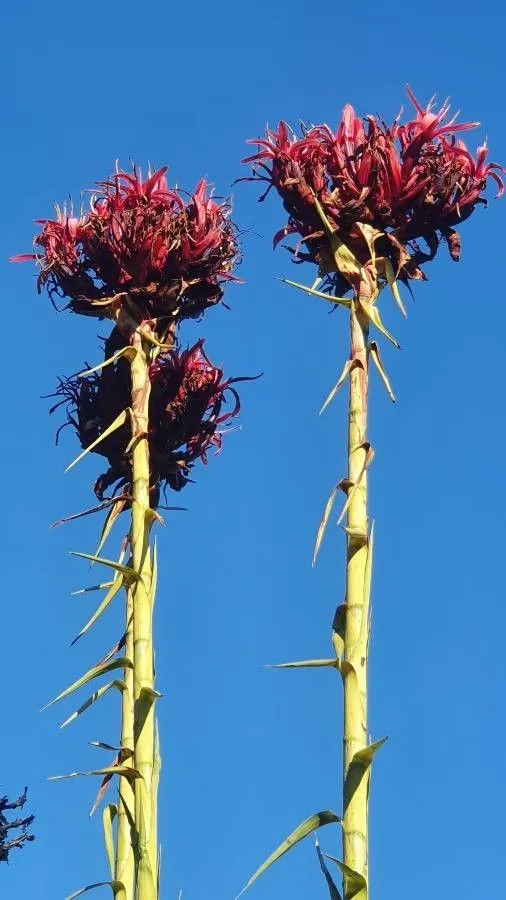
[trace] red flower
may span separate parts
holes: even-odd
[[[486,202],[482,195],[490,177],[499,185],[499,195],[503,193],[502,166],[486,162],[486,148],[479,147],[476,158],[455,137],[455,133],[475,128],[477,123],[456,124],[454,119],[447,121],[449,107],[446,102],[439,112],[433,112],[431,104],[424,111],[408,87],[408,94],[415,108],[416,117],[402,126],[397,119],[390,128],[377,118],[369,116],[363,121],[356,116],[352,107],[347,104],[335,135],[326,124],[302,129],[302,137],[296,138],[282,121],[276,131],[269,130],[265,139],[252,140],[260,149],[243,162],[254,164],[253,180],[266,181],[269,186],[261,201],[273,186],[281,197],[289,218],[287,225],[273,236],[275,246],[286,234],[299,233],[306,250],[292,249],[296,261],[307,260],[319,264],[321,274],[327,276],[327,287],[345,291],[354,280],[337,271],[316,201],[339,238],[348,246],[363,265],[371,263],[370,249],[360,225],[369,225],[373,230],[376,254],[390,259],[398,276],[403,279],[424,277],[418,266],[434,256],[441,240],[447,241],[454,259],[458,258],[459,240],[452,228],[471,214],[477,204]],[[427,243],[428,252],[424,252],[417,243],[421,238]]]
[[[200,181],[194,194],[186,198],[180,191],[168,189],[164,167],[143,180],[141,172],[134,168],[133,173],[118,172],[105,182],[99,183],[100,193],[91,199],[88,211],[78,220],[57,210],[57,221],[42,220],[43,229],[34,239],[36,253],[13,258],[18,261],[31,258],[40,264],[39,290],[46,285],[51,296],[67,297],[72,311],[101,317],[115,312],[126,293],[129,298],[129,312],[134,305],[137,319],[176,315],[180,318],[198,315],[221,299],[223,293],[222,282],[234,278],[232,273],[238,261],[238,248],[235,228],[229,219],[230,207],[227,203],[218,203],[209,197],[206,182]]]
[[[150,423],[149,441],[151,477],[151,504],[158,505],[160,486],[168,486],[178,491],[187,484],[192,466],[200,459],[206,464],[209,450],[214,447],[219,452],[222,444],[222,426],[240,412],[240,401],[233,384],[248,378],[224,379],[222,370],[211,363],[203,349],[201,340],[190,349],[180,352],[175,350],[159,356],[150,368],[151,387],[149,417]],[[63,404],[67,411],[67,420],[57,433],[57,439],[62,428],[72,424],[83,448],[89,447],[130,403],[130,373],[128,363],[121,357],[116,363],[86,377],[75,376],[61,380],[55,395],[59,398],[51,413]],[[95,492],[101,501],[107,488],[113,487],[114,492],[130,490],[131,476],[130,458],[125,452],[130,439],[129,425],[125,424],[98,444],[94,451],[108,460],[109,468],[95,483]],[[111,354],[125,344],[116,328],[107,342],[107,354]],[[228,392],[235,401],[230,409],[222,411]]]
[[[448,122],[444,123],[451,109],[447,100],[436,114],[432,111],[434,99],[433,97],[425,110],[424,110],[408,85],[406,89],[409,98],[416,110],[416,117],[403,126],[399,125],[396,130],[406,157],[415,157],[420,148],[426,143],[441,137],[446,137],[451,134],[474,129],[479,126],[480,122],[466,123],[455,123],[456,115]]]

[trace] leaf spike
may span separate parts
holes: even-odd
[[[92,667],[87,672],[71,685],[63,691],[55,698],[43,707],[40,711],[42,712],[49,708],[92,680],[116,669],[134,668],[131,660],[126,657],[120,657]]]
[[[355,363],[355,365],[359,362],[347,359],[345,363],[342,371],[336,384],[328,395],[319,412],[319,415],[321,415],[337,394],[344,383]]]
[[[324,300],[334,305],[339,305],[347,308],[351,308],[351,300],[347,298],[332,296],[299,283],[285,278],[281,278],[280,281],[287,285]]]
[[[384,368],[380,354],[378,345],[376,341],[371,341],[369,345],[369,354],[379,373],[388,394],[392,402],[396,403],[396,398],[391,387],[388,377]]]
[[[394,345],[398,349],[400,349],[400,344],[392,334],[387,330],[382,321],[377,307],[370,303],[362,299],[358,301],[362,311],[369,321]]]
[[[127,410],[124,410],[105,430],[100,436],[81,452],[75,460],[66,467],[65,474],[69,471],[89,453],[93,451],[99,444],[119,428],[123,426],[126,421],[127,415]]]
[[[235,899],[238,900],[255,881],[275,862],[280,858],[294,846],[318,828],[333,823],[342,823],[342,819],[330,810],[324,810],[309,817],[296,828],[291,833],[256,871]]]
[[[133,346],[129,345],[124,347],[107,359],[94,367],[79,373],[77,377],[82,378],[87,377],[96,372],[97,372],[114,363],[119,359],[124,356],[131,358],[137,352]]]
[[[113,569],[133,580],[139,580],[139,574],[132,568],[128,566],[125,566],[115,561],[107,559],[91,554],[74,551],[70,551],[70,555],[104,565]]]
[[[328,520],[330,516],[335,500],[337,493],[340,488],[341,482],[337,482],[339,483],[333,488],[325,506],[324,510],[317,532],[313,554],[312,565],[314,568],[323,538]]]

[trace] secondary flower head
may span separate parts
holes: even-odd
[[[200,181],[193,194],[187,195],[175,188],[168,188],[165,167],[144,178],[135,166],[132,173],[118,171],[107,181],[98,184],[99,192],[91,197],[88,208],[80,217],[57,207],[56,220],[36,220],[42,227],[34,240],[34,253],[14,257],[15,262],[33,258],[40,266],[38,282],[39,291],[45,286],[52,298],[66,298],[72,311],[88,315],[117,317],[117,310],[125,306],[135,321],[165,317],[187,318],[197,316],[222,298],[224,281],[234,279],[233,271],[238,261],[237,231],[230,220],[230,204],[212,199],[205,181]]]
[[[454,227],[468,217],[478,204],[486,203],[483,193],[489,179],[495,180],[501,196],[504,188],[499,164],[487,162],[487,148],[483,144],[474,156],[455,135],[476,127],[478,123],[456,123],[455,118],[448,120],[449,107],[447,103],[436,113],[430,104],[424,110],[408,88],[408,95],[415,108],[415,116],[403,125],[397,118],[390,127],[376,117],[368,116],[362,121],[348,104],[335,134],[327,125],[304,127],[298,139],[282,121],[276,130],[268,130],[266,138],[248,141],[259,146],[258,152],[243,161],[254,166],[253,180],[268,182],[262,201],[273,186],[279,194],[289,218],[287,224],[274,237],[275,246],[287,234],[296,233],[301,236],[305,251],[293,250],[296,261],[314,261],[333,286],[345,291],[350,285],[350,279],[337,269],[324,228],[324,220],[364,266],[370,265],[373,256],[388,258],[397,276],[404,280],[424,278],[419,266],[434,256],[441,241],[447,241],[453,259],[459,259],[460,243]]]
[[[222,426],[240,412],[240,401],[233,384],[246,378],[224,379],[222,370],[210,363],[201,340],[185,351],[174,350],[159,356],[150,367],[149,441],[151,480],[151,503],[154,508],[158,504],[160,487],[169,487],[178,492],[187,484],[192,467],[199,459],[206,464],[210,449],[220,450],[222,443]],[[67,420],[59,430],[69,425],[73,426],[84,450],[97,440],[130,403],[130,368],[123,357],[101,371],[84,377],[75,376],[61,380],[55,395],[60,398],[51,411],[66,405]],[[105,493],[110,487],[116,492],[129,492],[131,484],[131,462],[127,448],[132,434],[128,422],[100,442],[93,451],[107,459],[110,468],[96,481],[95,492],[101,501]],[[108,341],[107,353],[122,345],[121,337],[116,329]],[[228,394],[232,397],[232,407],[223,411]]]

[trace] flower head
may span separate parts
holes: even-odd
[[[274,245],[291,232],[299,234],[305,247],[292,250],[296,261],[308,260],[317,264],[328,285],[343,291],[354,285],[345,273],[339,271],[330,253],[324,220],[364,267],[371,264],[371,239],[376,257],[389,259],[397,276],[404,280],[425,277],[418,266],[434,256],[441,241],[447,241],[453,258],[458,260],[460,243],[453,227],[468,217],[477,205],[487,202],[483,196],[489,178],[494,180],[503,194],[502,166],[486,161],[486,146],[480,147],[475,157],[455,135],[476,127],[478,123],[456,123],[455,118],[448,120],[449,107],[447,103],[436,113],[430,104],[424,110],[408,87],[408,95],[415,108],[415,117],[403,125],[397,120],[389,127],[376,117],[358,118],[351,106],[347,105],[335,134],[327,125],[303,127],[301,136],[296,138],[282,121],[276,130],[268,130],[266,138],[249,141],[258,145],[258,152],[243,161],[254,165],[253,179],[266,182],[268,187],[261,201],[273,186],[279,194],[289,217],[286,225],[274,236]],[[368,227],[368,240],[364,236],[364,225]],[[420,239],[426,243],[426,251],[419,245]]]
[[[207,463],[209,449],[221,450],[224,423],[239,414],[240,402],[233,384],[242,378],[223,379],[223,370],[211,364],[203,348],[202,339],[186,351],[173,350],[158,357],[150,366],[149,441],[151,480],[151,502],[154,508],[158,503],[160,487],[168,486],[177,492],[187,484],[192,467],[199,459]],[[114,364],[86,377],[74,376],[61,380],[55,395],[59,398],[51,413],[62,405],[66,406],[67,420],[58,432],[68,425],[73,425],[83,449],[89,448],[130,403],[130,374],[128,362],[120,357]],[[131,461],[126,449],[130,440],[130,427],[128,422],[100,442],[93,451],[107,459],[110,468],[95,483],[95,492],[101,501],[106,490],[112,487],[115,492],[129,492],[131,481]],[[123,344],[121,336],[115,328],[108,342],[107,353],[112,352]],[[230,409],[222,410],[228,394],[232,395],[233,403]]]
[[[209,194],[206,182],[200,181],[193,195],[187,196],[177,189],[168,189],[165,167],[143,179],[141,172],[134,167],[133,174],[119,171],[106,181],[98,184],[99,192],[91,198],[88,209],[79,219],[57,208],[56,220],[38,220],[42,228],[34,240],[34,254],[15,257],[15,262],[34,258],[40,266],[39,290],[46,286],[51,297],[67,298],[69,307],[75,312],[98,316],[114,315],[124,303],[137,322],[147,318],[170,317],[184,318],[197,316],[210,306],[219,302],[223,293],[223,282],[234,278],[233,271],[238,261],[238,247],[235,227],[230,220],[230,206],[226,202],[218,203]]]

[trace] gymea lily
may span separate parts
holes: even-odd
[[[257,145],[257,152],[243,161],[254,166],[251,179],[268,185],[261,202],[273,188],[281,199],[289,220],[274,236],[274,246],[291,234],[299,237],[297,245],[288,247],[296,263],[313,263],[318,271],[312,288],[285,278],[288,284],[348,311],[351,349],[338,380],[324,404],[325,409],[345,381],[349,381],[348,443],[348,471],[331,492],[316,536],[315,559],[336,497],[341,490],[346,497],[338,522],[345,521],[346,548],[345,571],[345,600],[334,613],[331,636],[333,657],[283,664],[287,667],[331,667],[339,673],[344,691],[343,815],[327,810],[310,817],[290,835],[249,880],[247,887],[293,845],[322,825],[338,822],[342,827],[343,851],[341,859],[332,858],[342,874],[344,900],[365,900],[369,895],[368,848],[368,802],[372,760],[384,740],[370,742],[368,727],[368,661],[373,534],[368,505],[368,471],[374,455],[368,432],[368,389],[370,362],[375,365],[391,399],[395,399],[372,330],[399,346],[383,323],[377,304],[384,288],[390,289],[401,311],[405,312],[398,284],[426,279],[424,267],[445,243],[453,260],[460,259],[460,238],[455,228],[473,213],[477,205],[485,203],[484,193],[490,178],[496,183],[499,195],[503,194],[502,167],[487,161],[487,146],[480,146],[475,157],[455,135],[475,128],[478,123],[458,123],[449,117],[448,103],[435,112],[431,103],[425,110],[408,88],[415,115],[403,124],[398,118],[389,126],[373,115],[361,120],[347,104],[336,132],[326,125],[304,127],[298,138],[285,123],[248,143]],[[340,900],[341,895],[318,845],[318,857],[332,900]]]
[[[108,464],[93,488],[100,503],[89,511],[107,510],[97,552],[74,554],[106,567],[112,577],[95,587],[106,592],[96,611],[74,639],[82,639],[122,588],[126,596],[124,622],[119,639],[101,660],[51,702],[60,701],[97,678],[113,673],[113,680],[101,685],[63,724],[69,725],[107,692],[118,691],[122,705],[119,748],[99,743],[98,747],[116,754],[108,764],[89,773],[102,779],[94,811],[114,776],[119,778],[119,802],[106,805],[103,816],[104,834],[110,869],[110,880],[89,885],[72,897],[107,883],[119,900],[152,900],[160,896],[157,824],[157,787],[161,767],[154,708],[160,695],[155,686],[153,639],[153,613],[157,573],[156,547],[150,543],[151,526],[159,520],[161,492],[182,490],[199,460],[206,462],[210,450],[220,450],[224,424],[239,413],[239,401],[234,382],[242,379],[224,379],[222,370],[210,363],[201,340],[185,351],[178,348],[177,329],[182,321],[199,316],[218,303],[239,259],[237,238],[228,203],[215,201],[203,180],[190,196],[168,187],[165,167],[144,178],[135,167],[132,173],[118,171],[92,193],[87,210],[76,217],[71,209],[57,209],[56,220],[40,220],[33,253],[15,257],[15,261],[34,260],[39,267],[38,290],[46,289],[56,306],[61,299],[73,313],[109,320],[113,327],[104,344],[104,360],[93,368],[59,382],[53,411],[64,406],[67,425],[73,426],[83,450],[69,468],[89,453],[99,454]],[[122,513],[128,515],[129,527],[117,560],[101,556],[103,545]]]

